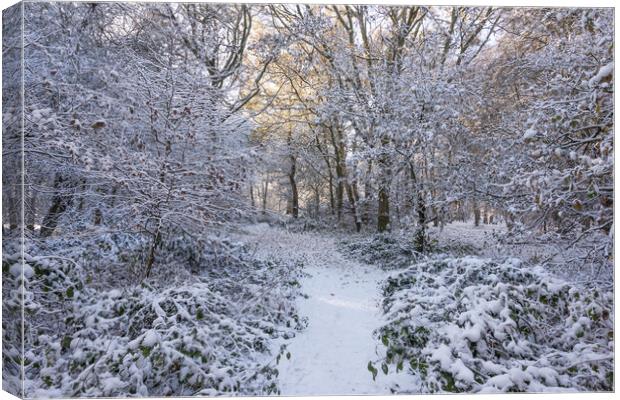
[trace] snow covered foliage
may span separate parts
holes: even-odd
[[[388,234],[377,234],[370,236],[354,236],[344,239],[339,242],[339,246],[342,252],[353,259],[367,264],[374,265],[386,270],[402,268],[412,264],[417,258],[421,256],[415,249],[410,237],[404,235]]]
[[[246,247],[226,239],[241,214],[252,216],[241,189],[253,157],[247,146],[251,123],[239,110],[252,95],[241,82],[256,75],[243,67],[252,16],[246,6],[54,3],[24,3],[23,10],[24,129],[23,148],[26,168],[24,200],[27,215],[26,244],[5,253],[3,276],[9,297],[4,322],[13,321],[16,327],[5,330],[7,371],[16,393],[22,378],[26,380],[26,396],[121,396],[128,395],[259,394],[277,393],[271,341],[279,336],[292,337],[302,325],[294,309],[296,265],[275,260],[257,260]],[[21,344],[18,296],[22,283],[27,293],[24,301],[26,333]],[[20,249],[26,252],[26,282],[18,272]],[[203,40],[185,38],[184,34],[203,29]],[[17,211],[17,193],[5,191]],[[26,377],[21,377],[18,364],[24,356]],[[13,224],[8,227],[16,236],[20,224]],[[22,344],[28,354],[19,355]]]
[[[512,93],[498,98],[507,102],[503,112],[493,116],[483,110],[476,118],[478,124],[505,132],[506,136],[486,136],[481,139],[498,164],[489,163],[491,175],[479,191],[489,193],[528,230],[552,231],[574,243],[595,235],[597,244],[589,252],[590,258],[601,264],[611,253],[611,237],[603,237],[611,232],[613,208],[613,101],[614,87],[613,64],[613,16],[602,9],[573,10],[540,10],[528,11],[529,18],[542,21],[534,28],[541,41],[535,44],[522,38],[500,43],[501,56],[491,62],[493,74],[481,89],[485,93],[479,105],[487,110],[490,102],[497,103],[499,92]],[[513,15],[508,21],[516,29],[525,29],[523,15]]]
[[[33,71],[26,74],[28,112],[26,151],[38,152],[45,156],[28,158],[34,172],[52,174],[53,188],[65,191],[65,210],[76,206],[92,208],[89,212],[69,214],[58,212],[43,221],[44,233],[49,235],[61,218],[64,224],[123,226],[130,229],[141,226],[152,234],[154,242],[160,236],[161,226],[175,226],[191,232],[197,221],[219,222],[237,214],[241,203],[237,192],[243,179],[242,163],[249,159],[243,151],[249,129],[249,122],[224,107],[225,94],[218,88],[214,88],[195,65],[172,53],[165,53],[160,32],[152,25],[149,37],[137,37],[120,31],[108,32],[118,37],[105,38],[92,31],[67,32],[55,30],[41,39],[48,12],[58,16],[60,24],[67,27],[83,24],[90,30],[98,29],[90,18],[114,19],[120,11],[114,6],[41,4],[27,6],[26,24],[28,49],[25,61]],[[149,8],[130,6],[125,17],[143,18]],[[57,149],[54,155],[47,154],[51,148]]]
[[[24,320],[22,313],[24,301],[22,295],[23,286],[21,281],[22,269],[22,264],[7,262],[7,254],[14,254],[15,258],[19,257],[19,250],[20,246],[18,240],[10,240],[4,237],[2,242],[3,262],[2,267],[3,271],[2,288],[2,363],[3,367],[2,374],[3,385],[2,389],[11,393],[23,395],[22,385],[23,379],[21,366],[22,356],[22,345],[24,337],[22,327]]]
[[[294,285],[299,268],[273,260],[261,261],[251,260],[243,247],[224,242],[219,244],[220,254],[219,263],[213,263],[213,252],[206,251],[201,264],[203,274],[194,275],[183,265],[171,265],[165,273],[141,284],[118,288],[96,289],[87,267],[62,256],[26,256],[24,266],[26,392],[30,396],[74,396],[169,395],[262,394],[277,393],[276,354],[271,353],[273,339],[294,337],[296,330],[303,328],[294,306],[298,285]],[[19,254],[6,254],[3,263],[3,283],[5,292],[21,284]],[[5,301],[3,313],[20,312],[19,303]],[[4,330],[5,342],[8,335],[17,334],[12,330]]]
[[[423,377],[424,391],[609,389],[611,302],[606,279],[613,271],[614,62],[613,9],[526,8],[329,5],[259,5],[202,3],[24,2],[3,15],[3,139],[3,258],[5,387],[17,394],[24,378],[28,396],[96,396],[278,393],[272,339],[291,338],[305,324],[294,309],[300,263],[308,261],[324,269],[342,261],[338,249],[354,258],[336,284],[348,285],[349,271],[373,263],[378,274],[406,267],[387,283],[385,308],[391,319],[380,335],[393,350],[382,369],[394,363]],[[451,257],[482,254],[504,259],[517,253],[526,262],[562,271],[575,283],[588,270],[587,286],[563,282],[515,263],[424,257],[442,251]],[[356,301],[342,301],[333,290],[325,295],[327,305],[348,308]],[[231,239],[246,235],[265,241],[252,248]],[[243,223],[268,222],[245,230]],[[18,366],[26,358],[25,378]],[[448,229],[457,220],[463,229]]]
[[[387,354],[382,363],[382,369],[406,370],[420,378],[422,392],[489,392],[585,390],[613,390],[613,293],[592,287],[582,287],[552,278],[540,268],[527,268],[514,258],[498,262],[473,257],[443,258],[429,260],[392,274],[384,286],[384,309],[388,322],[375,333],[387,347]]]
[[[600,39],[596,63],[583,60],[575,60],[574,56],[566,59],[564,46],[545,50],[551,59],[541,58],[537,63],[571,64],[571,75],[563,76],[545,64],[538,67],[551,75],[547,80],[554,95],[532,105],[539,111],[531,116],[531,122],[546,134],[532,143],[532,153],[539,151],[535,156],[538,164],[553,165],[553,170],[543,173],[539,170],[521,176],[528,186],[539,195],[538,204],[546,203],[559,214],[559,218],[567,218],[579,221],[586,230],[593,226],[609,231],[612,223],[613,185],[612,181],[613,159],[613,78],[612,43]],[[586,31],[577,37],[578,45],[589,48],[596,32]],[[598,23],[597,29],[611,29],[612,24],[605,20],[595,20],[590,23]],[[579,80],[592,75],[588,82]],[[588,18],[602,18],[594,14]],[[560,91],[571,86],[572,90]]]

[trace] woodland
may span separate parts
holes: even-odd
[[[614,10],[601,8],[530,8],[269,4],[24,2],[3,11],[2,116],[3,389],[21,397],[81,397],[439,393],[614,391],[613,221],[614,113]]]

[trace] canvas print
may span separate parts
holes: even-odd
[[[470,6],[284,4],[36,1],[18,3],[2,11],[2,378],[3,390],[23,398],[302,395],[388,395],[392,394],[614,392],[614,181],[614,9]]]

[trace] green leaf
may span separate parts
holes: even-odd
[[[382,363],[381,367],[384,374],[387,375],[388,373],[388,365],[386,363]]]
[[[383,335],[381,339],[383,344],[383,345],[387,347],[389,343],[389,341],[387,335]]]
[[[66,296],[69,298],[73,298],[74,294],[74,290],[73,287],[68,287],[70,288],[67,288],[66,292]]]
[[[396,370],[398,372],[403,370],[403,360],[401,360],[397,363]]]
[[[441,374],[445,380],[445,384],[442,384],[442,389],[448,392],[457,392],[458,390],[455,385],[455,381],[453,376],[449,373],[444,371],[440,371]]]
[[[145,346],[141,346],[140,349],[142,353],[142,354],[145,358],[149,356],[151,352],[151,350],[150,348]]]
[[[367,366],[368,370],[372,373],[373,381],[374,381],[378,373],[378,370],[371,364],[373,363],[369,361]]]
[[[71,337],[69,336],[64,336],[62,340],[61,345],[62,350],[66,350],[69,349],[71,342]]]

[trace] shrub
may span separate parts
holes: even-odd
[[[389,234],[377,234],[370,236],[354,236],[339,242],[339,246],[345,254],[356,260],[367,264],[376,265],[387,270],[402,268],[407,267],[422,256],[414,250],[413,240],[405,235]]]
[[[404,271],[395,273],[387,280],[384,289],[385,300],[383,306],[389,322],[376,332],[388,349],[382,367],[386,372],[390,364],[418,376],[424,392],[465,392],[554,391],[572,388],[579,390],[613,390],[613,293],[592,287],[580,287],[552,278],[540,268],[527,269],[517,260],[512,259],[501,263],[471,257],[461,258],[439,258],[420,263]]]
[[[230,259],[227,273],[177,276],[175,285],[159,285],[157,279],[121,289],[95,288],[86,281],[88,274],[82,265],[64,257],[32,257],[26,254],[24,268],[26,394],[31,397],[121,396],[128,395],[142,396],[240,394],[263,394],[278,393],[276,363],[285,348],[274,349],[272,340],[279,337],[292,337],[305,323],[296,314],[294,303],[298,288],[286,283],[296,279],[298,268],[275,261],[260,261],[244,262],[242,254]],[[20,255],[16,253],[3,259],[3,284],[5,290],[20,288],[21,282]],[[17,313],[20,307],[19,301],[5,304],[4,312]],[[176,272],[172,266],[167,272],[168,277]]]

